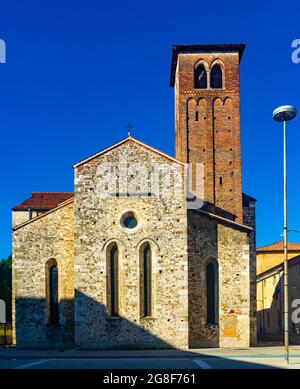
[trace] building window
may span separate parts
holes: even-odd
[[[50,317],[50,323],[55,325],[59,323],[59,315],[58,294],[58,270],[56,265],[52,265],[49,270],[49,295]]]
[[[152,254],[150,245],[146,244],[142,250],[141,255],[142,256],[141,261],[141,292],[141,316],[143,317],[152,316]]]
[[[209,262],[206,267],[206,291],[207,313],[207,323],[212,324],[217,324],[218,318],[218,273],[217,264],[214,260],[214,262]]]
[[[129,230],[135,231],[138,225],[138,221],[137,217],[134,212],[130,211],[122,215],[121,220],[121,224],[124,229],[128,231]]]
[[[210,74],[210,87],[214,89],[220,89],[223,87],[222,78],[222,70],[220,65],[219,64],[215,64],[212,68]]]
[[[199,64],[196,68],[194,72],[194,88],[197,89],[206,89],[207,87],[207,73],[204,65],[203,64]]]
[[[137,221],[134,215],[129,215],[125,217],[123,221],[123,224],[125,228],[132,229],[136,227],[137,225]]]
[[[109,278],[108,283],[109,288],[108,293],[109,299],[108,303],[110,310],[111,316],[119,316],[119,273],[118,275],[119,269],[119,261],[118,248],[116,244],[112,244],[114,245],[110,248],[109,257],[109,269],[108,274]]]

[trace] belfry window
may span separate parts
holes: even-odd
[[[213,262],[209,262],[206,267],[206,292],[207,314],[207,323],[212,324],[217,324],[218,316],[218,274],[217,263]]]
[[[108,281],[109,289],[109,293],[110,299],[109,303],[111,316],[118,316],[119,314],[119,276],[118,271],[119,263],[118,265],[119,260],[118,255],[118,248],[116,244],[114,244],[111,248],[109,254],[109,283]]]
[[[151,249],[149,244],[146,244],[143,249],[141,255],[141,294],[141,316],[143,317],[152,316],[152,254]]]
[[[203,64],[199,64],[196,68],[194,72],[194,88],[197,89],[206,89],[207,87],[207,73],[204,65]]]
[[[56,265],[52,265],[49,270],[49,294],[50,316],[50,323],[53,324],[58,324],[59,322],[59,315],[58,294],[58,270]]]
[[[219,64],[215,64],[212,68],[210,74],[210,87],[214,89],[220,89],[223,87],[222,74],[222,70],[220,65]]]

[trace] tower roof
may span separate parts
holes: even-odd
[[[170,86],[174,87],[175,81],[175,77],[178,55],[181,53],[204,53],[221,52],[225,53],[232,52],[239,52],[239,59],[241,60],[246,44],[244,43],[230,43],[228,44],[192,44],[180,45],[174,44],[172,50],[171,68],[170,75]]]

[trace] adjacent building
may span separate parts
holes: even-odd
[[[258,340],[263,341],[268,341],[283,342],[283,336],[284,324],[283,326],[284,310],[283,265],[283,240],[269,245],[261,247],[257,249],[257,302]],[[289,311],[290,315],[289,330],[290,341],[295,344],[300,344],[300,323],[294,320],[293,312],[300,306],[300,243],[289,242],[288,247],[289,298]],[[297,299],[299,299],[299,304],[295,304]]]

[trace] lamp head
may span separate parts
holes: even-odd
[[[297,114],[297,110],[294,106],[290,105],[285,105],[277,108],[273,111],[273,119],[280,122],[287,121],[291,120],[295,118]]]

